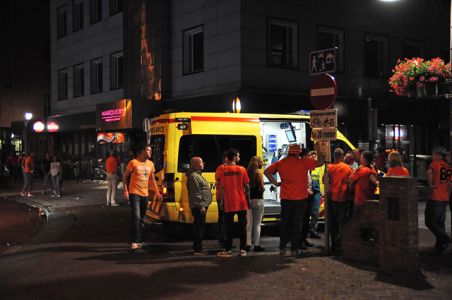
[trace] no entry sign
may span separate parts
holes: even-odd
[[[327,109],[333,106],[336,98],[337,90],[335,79],[331,75],[327,74],[322,74],[315,77],[314,78],[311,85],[311,91],[310,100],[312,104],[315,108],[320,110]]]

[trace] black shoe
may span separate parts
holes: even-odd
[[[259,245],[255,246],[254,245],[253,251],[256,252],[264,252],[265,250],[265,248]]]
[[[305,239],[303,242],[303,244],[307,247],[314,247],[314,244]],[[305,250],[304,248],[303,250]]]
[[[291,255],[297,257],[303,257],[304,255],[303,251],[301,250],[303,249],[298,249],[295,251],[291,251]]]
[[[244,249],[246,252],[250,252],[251,250],[251,246],[250,245],[246,245]]]
[[[315,231],[311,231],[309,235],[310,238],[319,239],[323,238]]]

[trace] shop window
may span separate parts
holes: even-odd
[[[79,97],[84,95],[84,64],[80,64],[73,67],[73,89],[74,97]]]
[[[90,0],[90,4],[89,2],[90,8],[90,24],[93,24],[98,22],[102,20],[102,0]]]
[[[66,36],[67,34],[67,9],[65,5],[58,8],[57,9],[57,38],[61,38]]]
[[[197,26],[197,27],[183,31],[183,73],[186,74],[194,73],[198,72],[202,72],[204,68],[204,45],[203,26]]]
[[[122,0],[109,0],[110,16],[111,16],[118,13],[122,12]]]
[[[387,76],[388,72],[388,38],[384,36],[375,35],[371,34],[366,34],[364,42],[364,72],[365,76],[379,77],[383,77]]]
[[[404,40],[403,43],[403,57],[411,59],[411,58],[422,57],[424,56],[424,46],[422,42],[410,40]]]
[[[198,156],[202,158],[205,164],[204,172],[214,172],[218,166],[223,160],[222,153],[232,148],[239,150],[241,159],[239,164],[240,164],[246,167],[252,156],[256,155],[256,136],[221,135],[186,135],[180,138],[178,161],[178,172],[184,172],[188,168],[191,157]]]
[[[73,0],[72,4],[72,8],[73,28],[73,32],[75,32],[81,30],[83,27],[83,1],[77,0]]]
[[[110,62],[110,79],[111,89],[116,89],[123,88],[124,83],[123,68],[123,51],[112,54],[111,53]]]
[[[103,67],[102,58],[98,58],[93,60],[92,59],[90,66],[90,84],[91,94],[99,93],[103,91]]]
[[[317,27],[317,50],[329,49],[332,48],[337,47],[336,54],[336,71],[342,73],[344,72],[344,52],[345,48],[344,35],[344,30],[340,29],[322,26]]]
[[[267,60],[268,66],[286,68],[298,68],[298,23],[294,21],[282,20],[280,19],[270,18],[268,19],[267,38]]]
[[[66,100],[67,98],[67,79],[68,81],[67,74],[67,69],[62,69],[58,71],[58,78],[57,76],[58,84],[58,100]]]

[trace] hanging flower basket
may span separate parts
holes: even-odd
[[[413,96],[421,97],[438,94],[438,83],[444,82],[447,78],[451,78],[451,63],[445,64],[443,60],[439,58],[434,58],[430,60],[425,60],[421,58],[415,58],[409,59],[405,58],[405,60],[399,60],[393,70],[393,74],[389,79],[390,91],[400,96],[414,97]]]

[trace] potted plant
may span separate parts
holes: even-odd
[[[451,68],[450,63],[445,64],[443,60],[439,58],[434,58],[430,60],[425,60],[419,57],[410,59],[398,60],[396,65],[393,70],[393,74],[389,79],[390,91],[400,96],[406,96],[411,97],[415,95],[418,97],[422,97],[428,94],[438,94],[438,82],[444,82],[446,79],[451,77]]]

